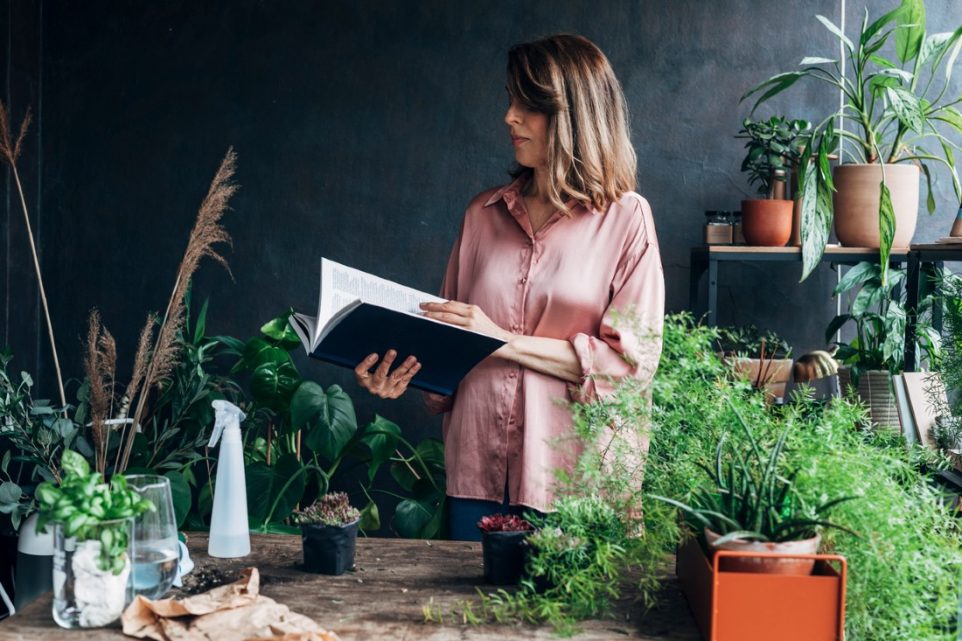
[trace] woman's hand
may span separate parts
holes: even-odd
[[[427,302],[419,304],[425,316],[434,319],[509,341],[513,335],[503,329],[493,322],[479,306],[453,301],[441,303],[433,303]]]
[[[374,395],[384,399],[396,399],[404,393],[415,374],[421,369],[421,365],[414,356],[408,356],[402,364],[389,374],[390,369],[397,355],[396,351],[392,349],[387,352],[373,373],[369,370],[378,362],[379,355],[375,353],[368,356],[355,368],[356,379],[359,385]]]

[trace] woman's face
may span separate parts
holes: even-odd
[[[522,166],[530,168],[542,168],[546,166],[547,158],[547,148],[548,116],[543,113],[531,111],[527,109],[515,100],[511,99],[505,118],[514,148],[516,161]]]

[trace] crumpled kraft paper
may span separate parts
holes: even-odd
[[[256,568],[248,568],[242,571],[242,578],[236,582],[215,588],[207,592],[182,599],[167,599],[152,601],[138,595],[122,615],[123,631],[126,635],[158,641],[233,641],[239,639],[285,641],[339,641],[336,635],[321,628],[312,619],[292,611],[286,606],[259,594],[259,574]]]

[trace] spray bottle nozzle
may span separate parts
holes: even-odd
[[[220,438],[226,426],[235,426],[239,429],[240,423],[246,419],[246,414],[238,407],[226,400],[213,400],[212,405],[215,411],[215,422],[210,440],[207,447],[214,447]]]

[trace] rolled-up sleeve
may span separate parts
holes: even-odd
[[[650,209],[646,201],[640,199],[638,224],[634,234],[625,243],[611,286],[610,301],[595,336],[580,332],[569,338],[581,367],[582,381],[573,394],[576,401],[589,402],[611,395],[621,378],[634,377],[646,385],[653,379],[661,353],[665,297],[664,274]]]

